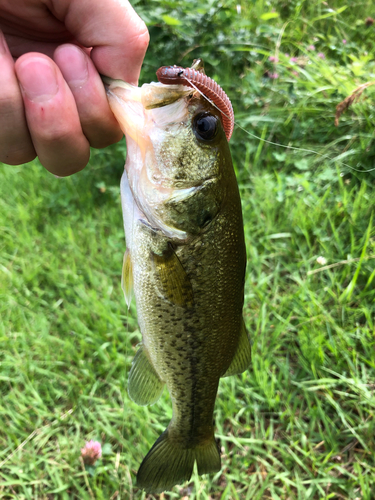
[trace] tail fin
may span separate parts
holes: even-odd
[[[170,490],[173,486],[191,478],[195,460],[197,463],[198,469],[198,473],[202,474],[218,472],[221,467],[221,461],[218,447],[213,436],[209,441],[197,446],[193,448],[187,448],[181,445],[181,441],[170,439],[167,428],[157,440],[141,464],[137,474],[137,486],[144,489],[149,493],[160,493],[167,490]]]

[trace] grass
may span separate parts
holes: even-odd
[[[181,54],[198,42],[199,33],[190,31],[195,19],[203,26],[213,21],[216,29],[201,34],[202,46],[186,56],[189,60],[200,50],[208,61],[209,74],[218,78],[235,102],[237,120],[247,131],[274,143],[317,151],[320,155],[258,141],[237,127],[231,145],[242,197],[248,260],[244,314],[253,342],[252,368],[242,375],[221,380],[214,418],[222,450],[223,470],[215,476],[193,477],[192,481],[156,498],[202,500],[263,499],[374,499],[375,402],[374,307],[375,249],[373,173],[357,172],[373,168],[373,116],[371,91],[341,117],[338,129],[333,126],[336,105],[358,85],[374,78],[373,43],[363,19],[373,14],[371,2],[359,2],[338,13],[344,2],[332,2],[333,13],[321,2],[286,1],[283,5],[259,1],[243,4],[241,16],[230,1],[220,11],[207,2],[189,10],[187,3],[157,1],[148,14],[142,1],[135,6],[149,21],[153,42],[145,63],[144,80],[161,64],[179,63]],[[119,283],[124,245],[118,185],[122,170],[124,147],[123,143],[102,151],[94,151],[88,169],[68,179],[56,179],[36,163],[17,167],[1,165],[0,212],[0,499],[146,499],[146,495],[132,486],[139,463],[171,417],[171,404],[166,390],[158,404],[144,409],[131,402],[126,393],[127,374],[140,337],[134,307],[127,313]],[[104,455],[94,468],[83,468],[79,450],[89,438],[101,441]],[[293,66],[286,54],[308,58]],[[246,43],[246,29],[254,33],[251,49]],[[158,53],[169,46],[171,62]],[[262,20],[275,6],[278,17]],[[240,76],[240,85],[225,70]],[[228,44],[233,29],[237,31],[230,48]],[[278,63],[268,61],[279,50]],[[269,72],[278,72],[278,79],[269,78]],[[306,50],[314,42],[316,51]]]

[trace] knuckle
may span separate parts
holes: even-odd
[[[90,156],[90,150],[89,145],[83,135],[81,141],[60,142],[51,144],[42,143],[38,143],[36,147],[40,162],[47,170],[56,175],[63,177],[71,175],[83,169],[88,163]]]
[[[88,162],[88,158],[83,159],[80,161],[75,159],[70,161],[69,160],[65,161],[62,167],[60,163],[48,161],[44,161],[42,157],[40,159],[41,164],[51,173],[60,177],[67,177],[76,173],[84,169]]]
[[[107,147],[113,144],[118,142],[122,137],[123,135],[121,131],[120,132],[115,134],[109,135],[105,135],[97,137],[90,139],[89,137],[90,146],[97,149],[102,149]]]
[[[132,34],[127,41],[127,44],[130,44],[134,50],[143,54],[145,53],[149,44],[150,38],[149,32],[146,25],[142,19],[138,18],[137,24],[134,28],[134,30]]]
[[[45,127],[41,126],[39,128],[36,132],[34,129],[34,133],[37,138],[38,142],[42,142],[46,147],[59,147],[59,145],[68,144],[74,144],[77,139],[79,134],[78,131],[73,130],[69,125],[62,123],[55,123],[54,126]]]
[[[5,164],[12,165],[20,165],[31,161],[36,158],[36,154],[34,149],[29,146],[24,148],[5,148],[1,147],[0,161]]]
[[[149,44],[150,39],[150,35],[146,25],[142,20],[142,24],[140,28],[140,31],[138,35],[138,39],[140,46],[141,46],[146,50]]]
[[[105,117],[95,115],[81,120],[83,132],[89,142],[91,147],[98,149],[104,148],[119,141],[123,137],[123,133],[117,123],[113,118],[113,115]]]

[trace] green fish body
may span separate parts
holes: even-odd
[[[148,492],[159,493],[191,477],[195,461],[200,474],[218,472],[221,467],[220,454],[214,437],[213,412],[220,377],[241,373],[250,364],[250,344],[242,317],[246,258],[240,198],[228,144],[220,121],[220,112],[200,95],[181,85],[150,84],[137,88],[121,82],[107,79],[107,95],[112,109],[126,134],[128,150],[121,190],[127,248],[124,259],[123,288],[128,305],[134,289],[142,344],[134,359],[129,375],[128,390],[131,399],[142,406],[157,402],[166,384],[173,404],[173,416],[167,428],[155,443],[143,461],[137,475],[137,484]]]

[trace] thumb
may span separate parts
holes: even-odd
[[[93,47],[91,57],[99,72],[110,77],[124,80],[130,83],[137,84],[141,67],[149,41],[149,34],[145,24],[136,13],[127,0],[51,0],[50,9],[57,19],[61,20],[79,43],[86,47]]]

